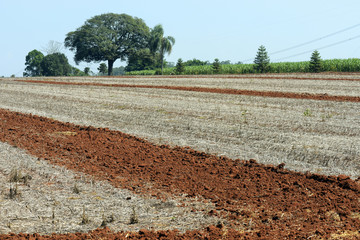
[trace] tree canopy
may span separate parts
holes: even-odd
[[[171,53],[173,45],[175,44],[175,38],[171,36],[164,36],[164,32],[163,28],[161,24],[157,24],[151,31],[151,32],[148,45],[151,52],[154,54],[158,53],[160,58],[161,66],[161,74],[163,71],[164,61],[164,57],[166,53],[169,54]]]
[[[141,49],[137,51],[130,55],[128,59],[128,63],[125,69],[127,71],[132,71],[147,70],[151,70],[157,67],[156,55],[154,53],[153,54],[149,48],[144,48],[146,49]]]
[[[158,24],[152,29],[150,29],[150,33],[147,44],[146,44],[145,48],[141,49],[131,52],[131,53],[127,60],[128,64],[126,67],[126,71],[151,70],[161,68],[167,64],[164,58],[165,53],[171,54],[170,53],[175,40],[172,36],[164,37],[164,31],[162,25]],[[158,69],[159,74],[162,73]]]
[[[194,58],[194,59],[186,61],[185,63],[184,61],[184,66],[199,66],[208,65],[210,64],[209,61],[202,61],[198,59]]]
[[[72,66],[68,63],[68,59],[67,58],[64,54],[60,53],[54,53],[48,55],[44,57],[42,63],[41,61],[42,75],[45,76],[67,76],[71,75],[73,70]]]
[[[26,77],[39,76],[61,76],[78,75],[82,75],[81,71],[73,67],[68,63],[68,58],[63,54],[58,52],[50,54],[44,56],[39,50],[33,49],[35,50],[30,51],[26,57],[25,66],[26,64],[25,72],[22,74]]]
[[[75,31],[67,33],[65,40],[65,46],[76,53],[74,59],[76,63],[83,61],[89,62],[96,61],[108,61],[108,75],[111,75],[114,62],[118,59],[123,61],[127,59],[130,53],[138,49],[145,48],[148,44],[148,40],[150,31],[149,28],[142,19],[130,16],[126,14],[120,14],[108,13],[104,14],[98,15],[86,21],[83,26],[82,26]]]
[[[42,71],[41,64],[43,60],[44,56],[41,52],[35,49],[31,51],[30,51],[26,57],[25,60],[26,60],[25,64],[26,66],[25,71],[23,74],[23,76],[27,77],[36,76],[40,76],[42,75]]]

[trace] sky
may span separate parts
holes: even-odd
[[[229,60],[233,63],[241,62],[246,63],[252,63],[260,45],[265,45],[271,62],[290,61],[306,61],[310,59],[312,51],[318,49],[322,59],[329,59],[338,58],[343,59],[360,57],[360,20],[359,16],[360,0],[303,0],[299,1],[279,0],[183,0],[179,1],[163,0],[104,0],[100,1],[88,0],[64,0],[60,1],[38,0],[0,0],[0,76],[8,77],[13,74],[19,77],[24,73],[26,54],[35,49],[42,51],[52,41],[63,43],[67,33],[75,30],[83,25],[85,21],[94,16],[106,13],[125,13],[134,17],[142,18],[150,28],[162,23],[166,36],[173,36],[176,41],[171,54],[165,57],[168,62],[176,62],[180,58],[185,61],[193,58],[213,62],[216,57],[221,61]],[[64,48],[63,53],[68,57],[70,64],[82,69],[89,66],[95,73],[100,63],[96,62],[89,63],[83,62],[76,66],[73,60],[74,53]],[[113,67],[125,66],[127,62],[121,62],[117,60]]]

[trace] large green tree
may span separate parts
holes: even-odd
[[[40,76],[42,75],[42,71],[41,64],[43,60],[44,56],[41,52],[35,49],[28,53],[28,54],[25,59],[26,60],[25,64],[26,66],[25,71],[23,74],[23,76],[27,77],[36,76]]]
[[[269,62],[270,64],[270,60],[267,53],[265,46],[261,45],[258,49],[258,51],[254,61],[254,66],[255,70],[261,73],[264,73],[269,71],[270,67]]]
[[[67,58],[64,54],[60,53],[54,53],[48,55],[44,57],[41,63],[42,75],[47,76],[68,76],[72,74],[73,74],[73,70],[72,66],[68,63],[68,59]]]
[[[83,61],[89,62],[96,61],[108,61],[108,75],[111,75],[114,62],[118,59],[124,61],[128,58],[130,53],[147,46],[150,31],[148,27],[142,19],[130,16],[126,14],[120,14],[108,13],[106,14],[98,15],[86,21],[84,25],[79,28],[75,31],[68,33],[65,39],[65,46],[76,53],[74,59],[76,63]]]
[[[152,53],[158,53],[160,58],[161,66],[161,73],[163,73],[164,61],[165,53],[170,54],[172,50],[172,48],[175,43],[175,38],[171,36],[164,36],[164,32],[163,28],[161,24],[160,24],[158,25],[157,25],[152,29],[149,41],[149,48]]]

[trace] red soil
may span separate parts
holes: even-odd
[[[287,239],[315,237],[327,239],[333,234],[345,232],[349,235],[360,237],[360,178],[355,181],[346,176],[327,176],[294,172],[284,169],[284,164],[276,166],[258,164],[255,160],[243,161],[214,156],[188,148],[172,147],[165,145],[158,146],[139,138],[109,129],[79,126],[42,117],[12,112],[0,109],[0,141],[25,149],[31,154],[54,164],[66,166],[68,168],[91,175],[98,179],[106,180],[116,187],[128,189],[137,193],[163,198],[170,195],[185,194],[189,197],[199,196],[215,204],[216,208],[207,214],[225,217],[231,222],[230,226],[210,226],[202,231],[193,231],[182,234],[175,231],[160,231],[156,232],[142,231],[135,233],[111,233],[106,229],[84,234],[56,235],[57,239],[85,239],[89,238],[124,239],[127,234],[134,239],[157,239],[161,237],[171,238],[192,239],[196,238],[203,239],[225,237],[229,239],[245,238],[250,239]],[[49,239],[55,236],[40,237],[21,235],[0,235],[0,239],[12,238],[27,239]]]
[[[354,78],[353,75],[358,77],[360,76],[359,72],[326,72],[322,73],[316,73],[317,78],[311,77],[305,77],[301,73],[296,76],[296,74],[291,73],[287,74],[282,72],[280,77],[278,73],[270,73],[265,75],[263,74],[244,74],[238,75],[234,74],[226,75],[137,75],[115,76],[108,76],[94,77],[97,78],[219,78],[242,79],[269,79],[300,80],[323,80],[330,81],[328,80],[345,81],[360,81],[360,78]],[[332,74],[338,76],[344,76],[346,77],[336,77],[330,78],[326,76]],[[346,76],[352,76],[351,78],[347,78]]]
[[[298,74],[290,73],[289,74],[285,73],[281,73],[281,76],[279,76],[279,73],[257,74],[240,74],[210,75],[212,74],[206,75],[136,75],[114,76],[97,76],[94,78],[154,78],[219,78],[242,79],[277,79],[292,80],[290,79],[297,80],[323,80],[330,81],[328,80],[345,81],[360,81],[360,78],[355,78],[352,76],[360,76],[360,72],[325,72],[321,73],[316,73],[317,78],[311,77],[304,77],[303,73]],[[346,77],[336,77],[330,78],[326,76],[332,74],[338,76],[344,76]],[[353,78],[347,78],[346,76],[350,76]]]
[[[17,81],[33,83],[53,84],[66,85],[80,85],[93,86],[116,87],[121,87],[142,88],[165,89],[174,90],[189,91],[202,92],[215,93],[228,94],[241,95],[256,96],[271,97],[284,98],[305,99],[320,100],[331,101],[354,102],[360,102],[360,97],[350,96],[338,96],[323,94],[296,93],[287,92],[265,91],[244,90],[230,89],[209,88],[199,87],[173,86],[165,86],[143,85],[117,84],[91,83],[67,82],[61,82],[37,80],[17,80]]]

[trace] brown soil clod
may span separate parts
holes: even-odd
[[[27,150],[30,154],[68,168],[91,175],[98,179],[106,180],[116,187],[125,188],[140,194],[165,198],[170,195],[180,195],[196,196],[200,199],[212,201],[217,207],[208,214],[225,217],[230,225],[219,224],[215,226],[210,226],[202,231],[197,230],[180,233],[176,231],[156,231],[142,230],[135,233],[113,233],[107,228],[95,230],[88,235],[84,233],[63,235],[56,235],[60,239],[84,239],[88,236],[106,239],[125,238],[149,239],[170,238],[204,239],[208,238],[215,239],[224,238],[233,239],[246,238],[279,239],[310,238],[327,239],[344,234],[354,238],[359,237],[360,218],[356,217],[360,210],[360,184],[346,176],[326,176],[315,174],[304,174],[287,170],[282,163],[277,166],[263,165],[254,160],[244,161],[215,156],[182,147],[158,146],[139,138],[109,129],[79,126],[32,115],[0,110],[0,140]],[[0,235],[0,239],[23,238],[50,239],[56,236],[42,236],[27,234]],[[83,219],[88,220],[84,207]],[[55,133],[77,133],[75,134],[53,134]]]

